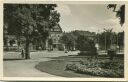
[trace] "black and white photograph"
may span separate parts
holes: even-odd
[[[3,6],[3,77],[42,77],[40,78],[49,77],[53,77],[60,78],[58,77],[71,78],[125,78],[125,74],[124,69],[125,65],[124,58],[125,42],[124,38],[125,30],[124,31],[125,25],[125,9],[126,5],[122,3],[118,4],[97,4],[99,3],[93,4],[81,4],[77,3],[73,4],[67,3],[41,3],[37,4],[33,3],[29,4],[25,3],[4,3]]]

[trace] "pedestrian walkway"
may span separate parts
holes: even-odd
[[[21,60],[20,52],[5,52],[4,55],[4,59],[6,59],[4,62],[4,76],[9,77],[28,77],[26,76],[33,77],[59,77],[54,75],[52,75],[44,72],[38,71],[36,68],[35,70],[35,65],[39,63],[40,62],[52,60],[51,58],[55,57],[66,56],[67,56],[72,53],[72,56],[74,53],[74,55],[78,53],[74,52],[64,53],[64,51],[52,51],[50,52],[46,51],[42,51],[40,52],[31,52],[31,59],[27,60]]]

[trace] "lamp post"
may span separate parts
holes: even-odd
[[[107,48],[106,47],[107,47],[106,44],[106,31],[105,33],[105,53]]]

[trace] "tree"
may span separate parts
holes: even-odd
[[[124,46],[124,30],[123,32],[119,32],[117,36],[118,36],[118,40],[119,50],[122,49],[120,48]]]
[[[87,31],[84,31],[77,30],[69,32],[63,34],[63,35],[60,40],[61,40],[61,43],[65,44],[68,48],[69,49],[73,49],[73,48],[77,49],[76,44],[77,46],[77,42],[76,42],[79,36],[85,36],[86,37],[95,36],[95,33]]]
[[[122,32],[117,33],[113,32],[112,33],[112,29],[105,29],[107,30],[103,30],[105,31],[96,35],[98,36],[96,36],[98,40],[97,42],[99,43],[100,47],[100,49],[104,49],[107,50],[111,48],[113,49],[117,49],[118,47],[119,50],[123,49],[124,45],[124,31]]]
[[[59,22],[59,20],[60,14],[55,10],[56,4],[4,4],[4,23],[8,23],[8,33],[11,34],[17,35],[20,36],[24,36],[26,40],[25,43],[25,59],[29,59],[30,58],[30,54],[29,47],[31,41],[32,43],[32,41],[35,37],[39,39],[41,37],[39,36],[46,37],[43,39],[47,39],[45,38],[49,36],[48,35],[44,35],[44,32],[47,32],[48,33],[50,28],[51,28]]]
[[[51,38],[48,40],[48,44],[51,52],[52,49],[53,41],[53,40]]]
[[[80,54],[81,55],[89,55],[90,56],[98,54],[97,53],[95,46],[95,45],[94,41],[86,37],[87,36],[80,35],[77,39],[77,49],[81,51]]]
[[[98,34],[99,42],[100,47],[101,45],[101,48],[106,50],[110,47],[111,41],[110,42],[111,32],[113,30],[103,30],[105,31],[100,34]]]
[[[60,42],[66,45],[64,46],[69,50],[73,50],[75,48],[76,36],[75,36],[71,33],[67,33],[63,34],[64,35],[60,38]]]
[[[116,10],[117,4],[109,4],[107,7],[108,9],[113,8],[113,12],[116,12],[116,17],[119,17],[121,26],[125,23],[125,5],[121,5],[119,10]]]

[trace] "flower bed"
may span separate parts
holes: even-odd
[[[123,64],[122,64],[118,61],[119,62],[115,61],[111,62],[112,61],[100,61],[102,60],[99,61],[94,59],[91,61],[87,60],[83,61],[80,61],[80,63],[67,64],[66,69],[67,70],[75,71],[75,72],[79,73],[92,75],[96,76],[109,77],[124,77],[124,73]]]

